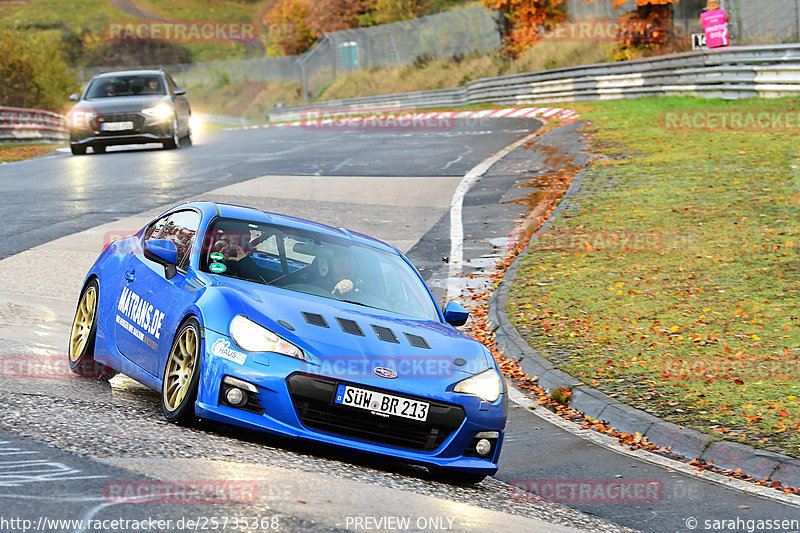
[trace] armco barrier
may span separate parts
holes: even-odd
[[[279,108],[270,111],[270,121],[300,120],[306,110],[335,108],[339,112],[355,112],[367,108],[411,108],[454,107],[478,103],[489,103],[499,105],[538,105],[556,102],[617,99],[659,95],[692,95],[704,97],[734,99],[750,97],[774,97],[800,94],[800,44],[738,47],[662,56],[646,59],[588,65],[475,80],[457,88],[319,102],[309,105]]]
[[[0,106],[0,144],[47,142],[64,142],[68,140],[69,135],[65,117],[56,113],[44,110],[7,107]]]

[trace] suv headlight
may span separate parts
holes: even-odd
[[[89,129],[90,125],[90,121],[96,116],[93,112],[86,111],[73,109],[69,114],[69,121],[72,127],[78,129]]]
[[[147,108],[142,109],[142,114],[155,119],[162,121],[166,120],[172,117],[174,113],[173,107],[167,104],[163,103],[157,105],[153,107]]]
[[[454,388],[454,392],[474,395],[479,397],[488,402],[495,402],[502,395],[503,385],[501,376],[493,368],[461,381],[456,384]]]
[[[237,315],[232,321],[230,325],[230,330],[231,336],[234,341],[241,349],[251,352],[274,352],[306,361],[306,356],[300,348],[289,342],[283,339],[271,331],[241,315]]]

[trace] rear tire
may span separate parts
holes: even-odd
[[[96,279],[92,279],[82,291],[76,311],[71,331],[68,355],[70,368],[75,373],[84,377],[102,380],[110,379],[116,372],[111,368],[93,360],[96,335],[99,300],[99,286]]]
[[[86,146],[82,145],[70,144],[70,148],[73,155],[85,155],[86,153]]]
[[[202,343],[199,324],[195,318],[189,318],[183,323],[175,337],[166,364],[162,380],[161,405],[163,415],[168,421],[181,425],[189,425],[196,419],[195,406],[200,375],[200,359]]]

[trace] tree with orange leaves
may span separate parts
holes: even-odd
[[[504,52],[508,55],[514,57],[528,49],[539,39],[541,28],[547,23],[556,23],[565,20],[566,14],[561,7],[565,0],[482,0],[482,4],[487,8],[500,11],[502,15],[501,29],[504,40]]]
[[[271,41],[277,44],[284,55],[295,55],[303,52],[309,48],[314,41],[316,37],[308,23],[308,19],[311,5],[309,0],[279,0],[265,16],[263,22],[269,28]]]

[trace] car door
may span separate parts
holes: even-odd
[[[116,324],[116,341],[122,355],[152,375],[160,376],[175,333],[186,309],[196,297],[196,286],[187,282],[186,275],[191,252],[201,220],[199,212],[192,210],[180,210],[157,220],[148,228],[143,236],[143,247],[134,254],[123,277],[124,286],[119,299]],[[152,239],[169,239],[175,243],[178,250],[177,275],[167,280],[164,266],[144,257],[144,241]]]

